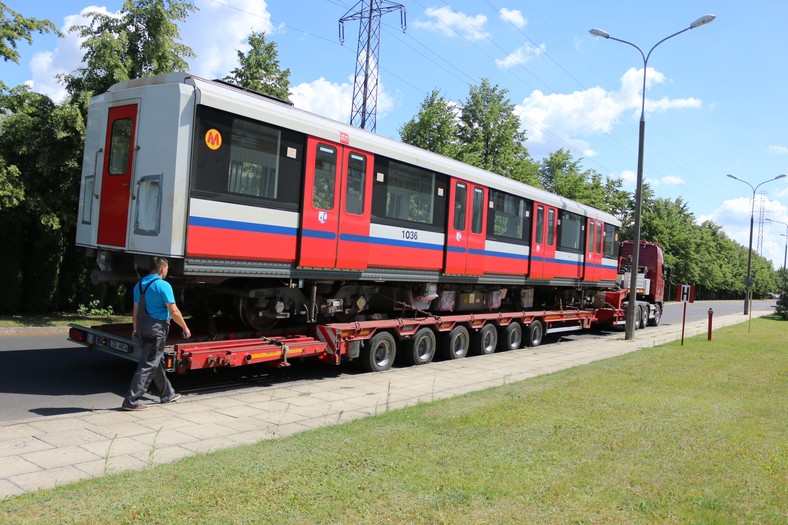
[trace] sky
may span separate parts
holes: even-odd
[[[406,10],[407,27],[403,33],[398,11],[382,16],[376,133],[399,139],[399,128],[417,114],[420,103],[434,89],[458,105],[468,97],[469,89],[484,78],[507,91],[528,138],[526,146],[536,161],[561,148],[570,151],[583,167],[623,181],[626,190],[635,191],[644,59],[634,46],[588,34],[596,27],[647,52],[657,43],[707,14],[717,15],[714,22],[685,32],[657,45],[649,57],[646,79],[644,177],[658,197],[683,200],[699,222],[710,219],[741,245],[748,246],[751,208],[756,222],[752,248],[782,268],[788,232],[788,177],[759,186],[754,201],[751,187],[788,172],[788,69],[785,57],[788,50],[788,3],[780,0],[660,0],[593,0],[532,1],[514,0],[400,0]],[[180,27],[182,41],[198,55],[189,61],[189,72],[207,78],[222,78],[237,65],[237,50],[248,50],[247,37],[251,31],[264,31],[268,40],[276,43],[281,67],[290,69],[291,99],[297,107],[345,122],[350,120],[359,21],[344,23],[345,44],[339,43],[339,19],[359,10],[358,0],[191,0],[199,8]],[[122,0],[4,0],[7,7],[25,16],[50,19],[67,37],[33,34],[33,45],[19,41],[20,63],[0,62],[0,79],[11,87],[24,83],[58,101],[66,94],[55,75],[79,68],[83,54],[77,35],[66,30],[85,21],[81,14],[95,9],[114,14],[122,7]]]

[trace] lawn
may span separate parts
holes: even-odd
[[[788,323],[772,318],[753,319],[751,332],[745,323],[717,330],[711,343],[704,336],[624,356],[456,398],[416,406],[284,438],[193,457],[142,471],[117,474],[0,501],[0,523],[143,523],[147,524],[238,523],[305,524],[320,523],[483,523],[487,524],[522,523],[786,523],[788,510]]]

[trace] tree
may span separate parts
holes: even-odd
[[[468,98],[461,106],[459,127],[457,136],[460,143],[460,160],[495,173],[536,185],[540,185],[537,166],[530,157],[525,146],[526,134],[521,129],[519,117],[514,113],[514,105],[506,98],[507,90],[491,85],[488,79],[483,79],[479,86],[471,86]]]
[[[563,149],[559,149],[551,154],[540,163],[540,175],[543,187],[547,190],[562,196],[606,211],[611,212],[607,204],[608,195],[606,186],[602,182],[602,175],[592,170],[581,171],[580,160],[573,159],[571,153]]]
[[[673,268],[675,278],[684,283],[698,283],[700,276],[695,261],[695,255],[697,251],[696,240],[694,233],[694,215],[689,211],[688,204],[678,197],[675,201],[670,199],[659,198],[647,201],[644,205],[641,229],[641,238],[660,244],[663,250],[666,264]]]
[[[457,158],[459,151],[457,136],[458,132],[458,120],[456,107],[442,96],[436,88],[426,96],[420,106],[418,113],[399,129],[401,140],[406,143],[452,158]]]
[[[248,42],[251,46],[248,52],[237,51],[240,66],[232,70],[230,74],[224,80],[252,90],[284,100],[290,100],[289,83],[290,69],[280,69],[276,42],[266,42],[265,32],[252,32],[248,37]]]
[[[27,18],[16,12],[10,9],[2,2],[0,2],[0,56],[7,62],[9,60],[18,64],[20,55],[16,49],[18,40],[25,39],[30,45],[32,42],[32,32],[45,33],[52,32],[60,36],[60,34],[55,26],[51,21],[44,19]]]
[[[68,31],[77,32],[85,39],[81,47],[86,50],[83,60],[83,67],[61,77],[69,93],[104,92],[115,83],[145,76],[187,70],[186,58],[195,57],[192,49],[181,43],[177,22],[182,22],[197,8],[186,0],[126,0],[117,16],[94,12],[88,14],[90,21],[89,25],[73,26]]]
[[[32,93],[23,85],[2,98],[0,105],[8,113],[0,131],[0,148],[7,163],[15,168],[20,184],[24,189],[24,200],[20,200],[13,209],[0,209],[0,228],[4,233],[4,255],[0,260],[0,271],[5,277],[4,293],[0,295],[0,311],[41,313],[51,309],[55,297],[74,296],[70,293],[59,294],[66,288],[78,286],[77,282],[61,281],[60,274],[65,254],[71,250],[75,231],[78,189],[80,177],[81,154],[84,138],[84,122],[77,106],[69,103],[58,105],[44,95]]]

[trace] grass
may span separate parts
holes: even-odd
[[[64,327],[71,323],[76,323],[90,326],[102,324],[131,323],[131,315],[81,315],[73,313],[55,313],[46,315],[8,315],[0,316],[0,328],[19,328],[42,327]]]
[[[745,323],[717,330],[711,343],[700,337],[672,344],[464,396],[382,413],[377,416],[238,448],[186,458],[173,464],[108,476],[0,501],[0,523],[159,523],[171,525],[191,523],[265,523],[288,524],[337,523],[577,523],[785,523],[788,500],[788,323],[772,318],[753,319],[751,333]]]

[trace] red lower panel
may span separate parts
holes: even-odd
[[[296,237],[292,235],[286,235],[247,231],[222,229],[198,226],[188,227],[186,253],[188,257],[212,257],[226,259],[236,259],[287,262],[294,262],[296,251]]]
[[[394,268],[429,270],[441,270],[443,266],[443,250],[410,248],[399,246],[388,246],[379,244],[370,246],[369,255],[369,267]]]

